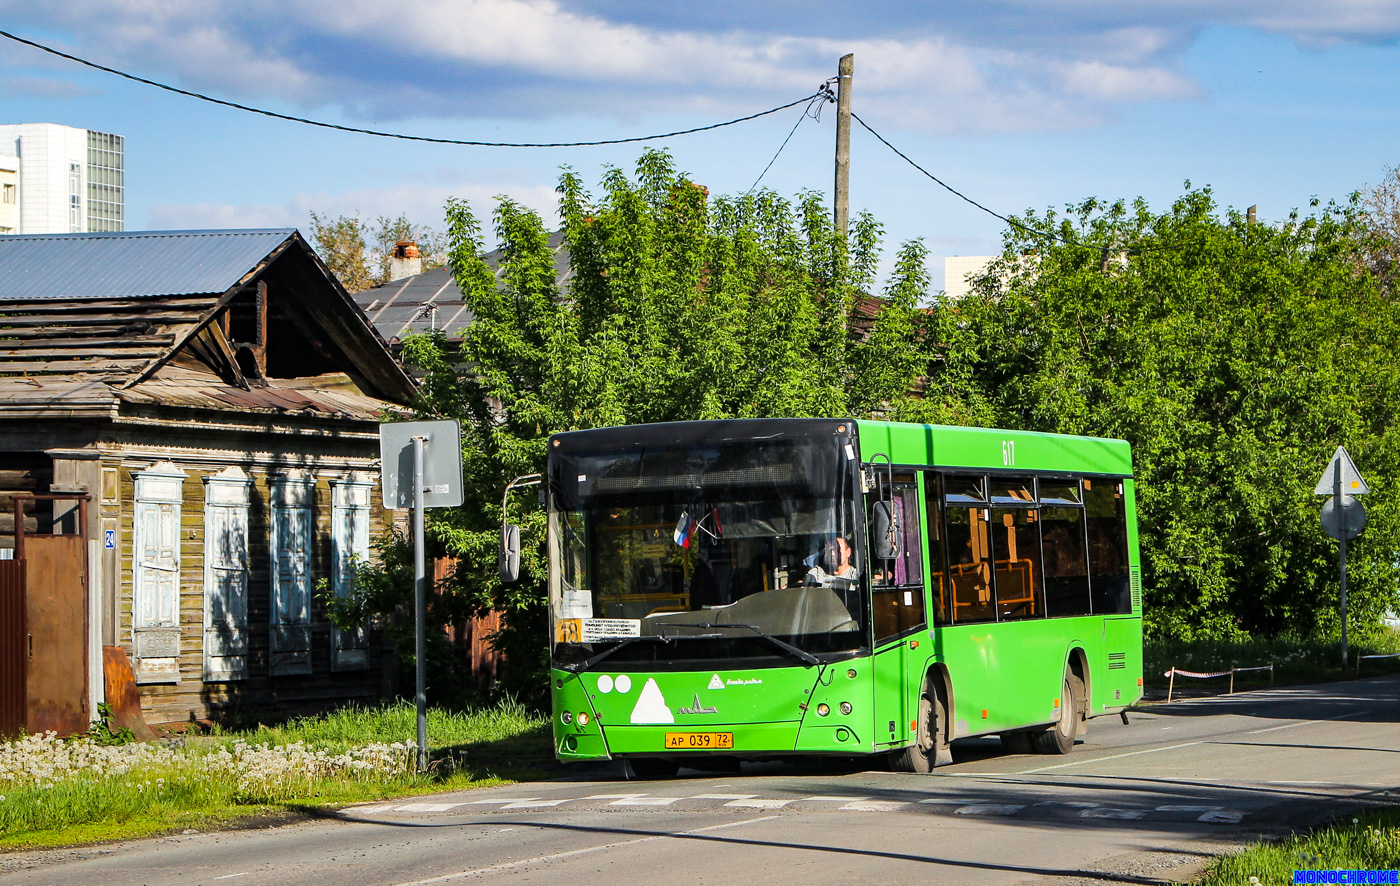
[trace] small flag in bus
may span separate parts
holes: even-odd
[[[683,511],[676,525],[673,535],[673,539],[676,544],[684,548],[688,548],[690,541],[695,529],[696,521],[689,515],[688,511]]]

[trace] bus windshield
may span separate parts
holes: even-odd
[[[854,462],[845,438],[667,444],[551,454],[550,553],[551,601],[555,664],[576,666],[610,650],[609,662],[654,663],[725,659],[812,661],[815,654],[852,652],[866,645],[866,611],[855,527]]]

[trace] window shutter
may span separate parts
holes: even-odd
[[[274,675],[312,674],[310,608],[312,507],[314,496],[314,479],[309,472],[294,470],[279,475],[272,483],[272,540],[273,544],[271,593],[270,644],[270,673]]]
[[[136,484],[133,523],[135,556],[133,566],[133,669],[138,683],[178,682],[180,646],[180,526],[184,471],[167,460],[135,474]]]
[[[333,589],[336,596],[347,596],[352,588],[356,561],[365,562],[369,556],[370,499],[374,483],[367,474],[356,472],[340,479],[332,480],[332,547]],[[362,624],[350,630],[332,629],[332,670],[360,670],[368,668],[368,633]]]
[[[204,579],[203,679],[207,682],[242,680],[247,677],[248,633],[247,597],[250,477],[239,468],[231,467],[205,479],[206,489],[204,540],[205,571]]]

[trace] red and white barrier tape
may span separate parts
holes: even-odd
[[[1208,673],[1203,673],[1191,672],[1173,668],[1163,675],[1170,678],[1173,674],[1181,676],[1195,678],[1210,678],[1227,676],[1233,672],[1229,670],[1220,672]]]

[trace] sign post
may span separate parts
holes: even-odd
[[[425,557],[425,508],[459,506],[463,500],[460,424],[454,420],[380,424],[381,481],[385,508],[411,507],[414,551],[415,661],[415,697],[417,717],[417,762],[419,771],[427,771],[428,757],[426,709],[426,616],[428,584]]]
[[[1340,579],[1341,660],[1344,670],[1348,662],[1347,609],[1347,578],[1346,551],[1347,541],[1359,535],[1366,522],[1365,508],[1355,496],[1369,494],[1369,488],[1343,446],[1338,447],[1314,490],[1315,494],[1332,496],[1324,506],[1322,516],[1324,531],[1339,541]]]

